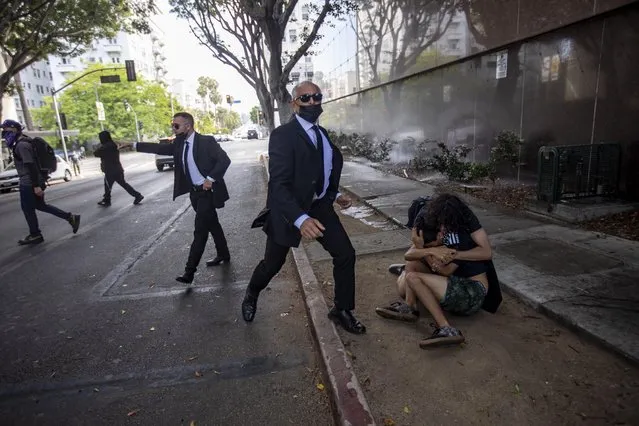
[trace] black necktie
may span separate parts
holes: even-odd
[[[314,125],[313,127],[316,137],[316,148],[319,154],[320,160],[320,169],[317,181],[316,182],[316,193],[319,198],[324,189],[324,183],[325,179],[324,172],[324,161],[323,144],[323,140],[318,126]]]
[[[192,183],[189,171],[188,162],[188,155],[189,143],[186,139],[185,141],[185,145],[183,157],[184,169],[185,174],[189,183],[192,185]]]

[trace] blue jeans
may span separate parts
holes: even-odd
[[[71,213],[65,212],[54,206],[46,204],[44,198],[44,194],[40,197],[35,195],[34,189],[29,185],[20,185],[19,188],[21,204],[21,207],[29,227],[30,235],[39,235],[41,232],[39,228],[36,210],[39,210],[53,215],[65,220],[69,220]]]

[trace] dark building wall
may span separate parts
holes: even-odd
[[[499,49],[424,71],[333,101],[326,102],[323,123],[334,130],[345,132],[365,132],[387,136],[399,142],[392,155],[393,161],[406,161],[414,155],[415,143],[405,139],[423,140],[429,138],[452,145],[464,143],[475,147],[474,160],[486,160],[495,135],[502,130],[511,130],[521,135],[525,142],[521,152],[521,177],[531,180],[536,179],[538,150],[542,146],[589,144],[603,142],[617,142],[622,145],[621,194],[630,199],[639,199],[639,102],[639,3],[618,1],[555,0],[519,1],[494,0],[490,2],[470,1],[472,10],[501,14],[493,18],[483,18],[483,24],[473,30],[484,44],[482,49]],[[499,48],[505,42],[543,32],[548,32]],[[625,3],[632,4],[616,9]]]

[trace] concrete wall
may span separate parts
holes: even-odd
[[[475,160],[486,159],[494,137],[501,130],[513,130],[526,140],[521,153],[521,177],[532,181],[536,179],[538,149],[544,145],[566,145],[617,142],[622,144],[621,190],[626,198],[639,200],[639,174],[635,171],[639,158],[639,41],[639,3],[616,1],[493,1],[484,8],[501,14],[485,21],[480,30],[487,34],[494,27],[493,35],[486,39],[482,49],[497,48],[450,64],[441,64],[429,70],[416,73],[390,83],[365,90],[360,94],[326,102],[322,123],[333,130],[347,132],[370,132],[400,141],[410,136],[416,139],[432,138],[450,145],[464,143],[475,146]],[[402,142],[392,154],[394,161],[408,160],[414,153],[414,143]],[[540,35],[504,46],[503,42],[550,30]],[[632,3],[621,8],[613,9],[624,3]]]

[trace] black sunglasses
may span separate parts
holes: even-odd
[[[323,97],[322,93],[316,93],[312,94],[304,94],[299,96],[294,99],[298,100],[304,103],[310,102],[311,98],[316,102],[321,102],[323,98]]]
[[[178,129],[180,128],[180,125],[176,123],[173,123],[172,126],[172,128],[177,130]]]

